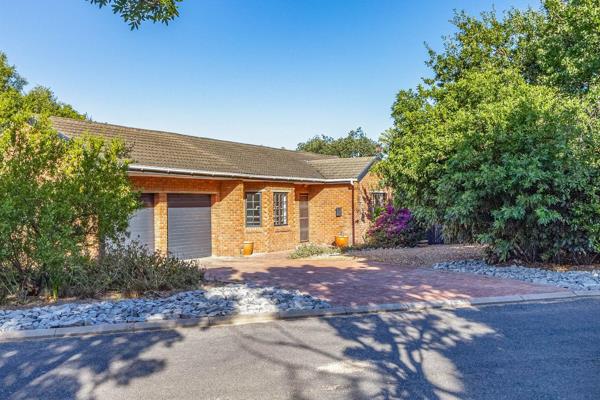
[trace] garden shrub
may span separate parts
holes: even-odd
[[[97,295],[108,292],[117,292],[127,294],[135,293],[139,294],[149,291],[163,291],[189,289],[197,287],[204,280],[204,269],[200,268],[196,262],[182,260],[170,255],[164,255],[158,252],[151,252],[145,247],[136,242],[124,244],[120,242],[108,248],[103,256],[96,262],[86,264],[74,277],[70,290],[76,295]]]
[[[148,255],[135,248],[110,253],[98,263],[94,255],[102,242],[115,242],[127,228],[129,217],[140,205],[127,174],[129,152],[123,142],[84,135],[69,139],[52,128],[48,115],[59,115],[83,119],[84,115],[77,113],[70,107],[57,101],[48,90],[37,88],[26,95],[23,90],[25,82],[6,62],[5,56],[0,52],[0,301],[9,296],[48,295],[55,297],[88,293],[101,293],[107,290],[125,291],[180,288],[189,286],[198,281],[199,273],[176,259],[155,254]]]
[[[322,255],[333,254],[339,253],[339,249],[328,246],[321,246],[311,243],[302,244],[295,249],[289,256],[289,258],[294,259],[305,258]]]
[[[589,105],[583,100],[562,95],[554,89],[527,84],[515,71],[507,70],[468,71],[458,82],[439,88],[432,88],[428,93],[434,106],[423,99],[412,98],[413,103],[399,100],[405,124],[415,124],[410,130],[399,130],[387,139],[393,142],[392,155],[386,160],[388,176],[395,181],[404,200],[433,223],[438,222],[444,224],[444,234],[455,240],[475,240],[487,246],[490,261],[503,261],[514,258],[526,261],[575,262],[592,262],[600,251],[600,136],[597,122],[587,112]],[[425,102],[415,109],[416,101]]]
[[[521,260],[528,262],[589,263],[600,260],[600,75],[599,28],[600,2],[591,0],[575,1],[542,1],[540,8],[521,11],[514,9],[500,16],[495,12],[484,12],[478,18],[459,11],[454,18],[455,31],[445,38],[441,53],[429,48],[429,72],[417,88],[399,91],[392,109],[393,127],[382,136],[385,156],[377,166],[388,184],[394,188],[398,200],[411,209],[424,222],[443,225],[445,239],[456,241],[477,241],[486,245],[489,261]]]
[[[411,212],[406,208],[397,208],[389,203],[380,213],[367,233],[367,246],[372,247],[414,247],[424,237],[424,231]]]
[[[96,260],[88,260],[83,263],[63,268],[63,283],[57,293],[58,297],[95,297],[110,293],[120,293],[125,295],[140,294],[150,291],[161,291],[195,289],[204,279],[204,269],[198,266],[195,262],[180,260],[171,255],[164,255],[158,252],[151,252],[145,247],[133,241],[127,245],[120,242],[107,249],[102,257]],[[18,299],[22,300],[25,293],[20,292],[22,283],[18,272],[7,266],[0,269],[0,303],[6,300],[8,296],[14,297],[22,294]],[[31,285],[36,285],[36,277],[33,273],[29,278]],[[32,292],[38,293],[42,290],[38,287]]]
[[[45,117],[39,115],[34,119],[26,112],[19,111],[18,98],[13,99],[17,111],[11,111],[11,98],[0,101],[0,268],[9,268],[8,275],[18,274],[20,291],[35,295],[46,290],[56,295],[69,278],[73,266],[86,264],[93,255],[92,251],[98,244],[98,238],[113,239],[127,228],[129,215],[139,206],[136,194],[127,176],[127,150],[121,141],[107,141],[94,137],[67,139],[56,132]]]

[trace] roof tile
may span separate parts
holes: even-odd
[[[52,126],[59,132],[69,137],[77,137],[87,133],[110,139],[117,138],[123,140],[131,149],[131,157],[135,165],[150,167],[189,170],[200,172],[262,176],[318,180],[339,179],[355,179],[373,163],[373,157],[345,159],[317,154],[221,140],[152,130],[133,128],[116,125],[56,117],[51,117]]]

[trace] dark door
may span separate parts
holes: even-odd
[[[142,203],[142,208],[136,210],[129,220],[127,231],[127,235],[125,239],[125,245],[135,241],[143,246],[146,246],[149,251],[154,251],[154,219],[153,194],[142,194],[140,200]]]
[[[210,195],[182,194],[168,194],[168,250],[177,257],[183,259],[190,259],[211,256],[211,206]]]
[[[299,215],[300,237],[300,241],[303,242],[309,241],[309,207],[308,194],[299,194]]]

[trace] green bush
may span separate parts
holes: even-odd
[[[63,283],[57,293],[57,297],[94,297],[114,292],[126,295],[139,294],[150,291],[184,290],[196,288],[204,280],[204,270],[194,262],[181,260],[169,255],[163,255],[157,252],[151,252],[145,247],[134,242],[128,245],[120,244],[112,245],[99,260],[89,260],[84,263],[71,266],[63,270]],[[23,300],[25,293],[21,291],[22,284],[20,274],[8,265],[0,269],[0,302],[5,301],[8,296],[16,296]],[[40,285],[39,272],[34,269],[28,277],[28,282],[33,286]],[[40,286],[34,290],[29,293],[40,293],[44,291]]]
[[[311,243],[303,244],[297,247],[288,257],[292,259],[306,258],[314,256],[324,255],[331,254],[335,254],[339,253],[339,249],[327,246],[321,246]]]
[[[73,265],[81,265],[87,263],[96,238],[114,238],[126,229],[129,216],[138,206],[137,196],[127,176],[126,148],[122,142],[108,141],[93,137],[84,137],[70,140],[60,136],[50,125],[47,119],[39,116],[33,121],[27,112],[13,111],[3,109],[12,103],[9,95],[6,101],[0,101],[0,267],[10,269],[9,274],[18,273],[21,289],[35,295],[40,290],[48,289],[56,295],[68,278]],[[1,118],[6,110],[10,116]]]
[[[108,249],[98,262],[87,264],[74,275],[71,288],[74,295],[96,295],[108,292],[118,292],[126,294],[137,293],[143,293],[147,291],[163,291],[196,288],[204,278],[204,271],[194,262],[181,260],[170,255],[163,255],[158,252],[151,252],[145,247],[134,242],[128,245],[118,244]]]
[[[454,241],[478,241],[488,245],[490,260],[495,261],[516,258],[526,261],[587,263],[600,259],[600,54],[599,49],[600,2],[592,0],[570,1],[548,0],[542,2],[539,9],[511,10],[500,17],[493,10],[476,17],[458,12],[454,18],[455,32],[445,37],[441,53],[429,48],[428,65],[432,70],[414,90],[400,90],[392,109],[393,126],[382,138],[386,155],[379,166],[389,185],[393,186],[400,202],[407,205],[424,222],[443,225],[445,238]]]
[[[554,89],[529,84],[513,70],[468,71],[456,82],[407,98],[398,99],[395,110],[403,115],[402,128],[389,133],[390,155],[385,161],[388,177],[393,180],[406,202],[430,223],[441,222],[444,226],[444,234],[455,240],[476,240],[489,246],[489,258],[494,261],[516,258],[526,261],[591,262],[600,252],[600,137],[597,120],[588,112],[591,102],[563,95]]]

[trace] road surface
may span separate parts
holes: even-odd
[[[284,321],[250,325],[108,335],[82,338],[69,338],[0,343],[0,398],[7,399],[226,399],[600,399],[600,298],[556,302],[508,305],[452,310],[435,310],[423,313],[388,313],[346,317]]]

